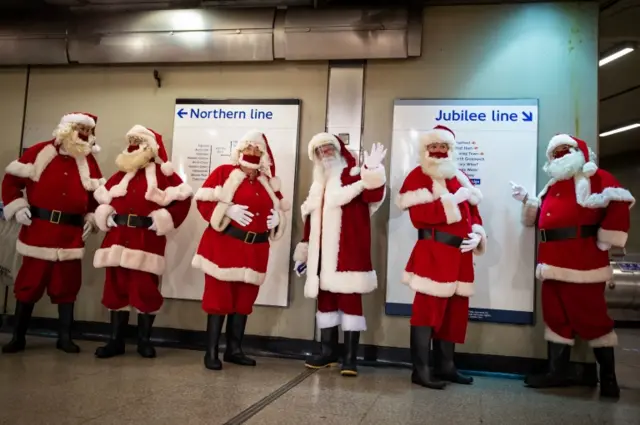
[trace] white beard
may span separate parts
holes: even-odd
[[[126,173],[133,172],[143,168],[152,161],[154,155],[153,150],[140,146],[137,150],[130,152],[126,149],[118,155],[115,162],[118,169]]]
[[[543,170],[552,178],[559,180],[566,180],[574,176],[581,171],[585,163],[584,156],[578,149],[559,158],[548,161],[543,167]]]
[[[426,153],[421,162],[421,167],[423,172],[433,178],[442,179],[449,179],[454,177],[458,170],[456,161],[452,157],[451,152],[447,158],[432,158]]]
[[[85,157],[92,151],[91,147],[95,142],[95,136],[89,135],[87,142],[80,138],[78,132],[69,125],[58,127],[54,134],[56,138],[56,142],[61,145],[65,153],[75,158]]]

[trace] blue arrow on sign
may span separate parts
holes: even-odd
[[[184,116],[188,114],[182,107],[177,113],[177,114],[179,117],[180,118],[184,118]]]
[[[529,122],[533,121],[533,113],[531,112],[527,112],[523,111],[522,113],[523,117],[523,121],[525,122]]]

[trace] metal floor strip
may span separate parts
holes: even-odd
[[[262,399],[258,401],[223,424],[224,425],[239,425],[244,423],[254,416],[266,407],[275,401],[283,395],[298,385],[313,374],[317,372],[317,369],[307,369]]]

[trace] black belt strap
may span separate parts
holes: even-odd
[[[84,216],[80,214],[65,213],[58,210],[49,210],[33,206],[30,206],[31,217],[41,220],[51,222],[49,223],[82,227],[84,224]]]
[[[581,226],[569,227],[564,228],[544,229],[540,229],[540,242],[548,242],[582,238],[596,237],[599,229],[599,225],[585,225]]]
[[[418,229],[418,238],[421,240],[429,240],[431,239],[437,242],[445,244],[459,249],[464,239],[464,238],[448,233],[432,229]]]
[[[269,232],[259,233],[252,232],[248,232],[233,226],[229,225],[223,232],[223,233],[232,237],[240,240],[248,244],[260,243],[264,243],[268,242],[269,238]]]
[[[147,216],[140,216],[129,214],[130,215],[115,214],[114,219],[115,223],[119,226],[123,226],[135,228],[149,228],[153,223],[152,218]]]

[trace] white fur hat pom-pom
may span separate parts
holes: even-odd
[[[162,173],[166,176],[170,176],[174,174],[175,172],[174,168],[171,162],[164,162],[163,164],[162,162],[161,169]]]
[[[596,173],[598,169],[597,165],[593,162],[586,162],[582,169],[583,173],[588,177],[592,176]]]
[[[91,151],[93,154],[97,154],[101,151],[101,147],[99,145],[95,144],[91,147]]]

